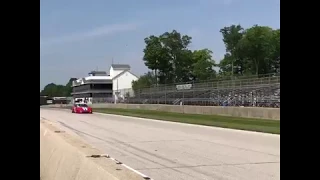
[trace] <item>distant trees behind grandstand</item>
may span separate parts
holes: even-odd
[[[273,29],[269,27],[255,25],[245,30],[241,25],[231,25],[220,30],[226,50],[226,54],[218,65],[212,57],[212,51],[208,49],[202,49],[193,51],[189,49],[192,41],[192,37],[180,33],[175,30],[161,34],[160,36],[151,35],[144,40],[145,44],[143,61],[150,71],[141,77],[136,81],[132,82],[132,86],[134,90],[149,87],[153,85],[162,84],[180,83],[184,82],[208,80],[228,76],[256,75],[274,73],[280,73],[280,29]],[[214,69],[219,69],[218,73]]]
[[[76,80],[76,78],[70,78],[70,79],[66,85],[59,85],[52,83],[49,84],[45,86],[43,90],[40,92],[40,96],[58,97],[66,97],[71,96],[72,88],[71,89],[72,81]]]

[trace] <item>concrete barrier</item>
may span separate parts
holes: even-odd
[[[233,116],[238,117],[257,118],[277,120],[280,120],[280,108],[272,108],[250,107],[233,107],[211,106],[189,106],[169,105],[147,104],[92,104],[91,106],[94,108],[113,108],[132,109],[155,110],[169,112],[183,113],[190,114],[199,114],[216,115]]]
[[[186,106],[175,105],[145,104],[92,104],[91,106],[94,108],[114,108],[131,109],[154,110],[162,111],[167,112],[172,112],[190,114],[199,114],[216,115],[233,116],[237,117],[256,118],[276,120],[280,120],[280,108],[273,108],[251,107],[233,107],[211,106]],[[63,105],[64,108],[71,108],[72,105]],[[62,107],[59,105],[52,105],[49,107]]]
[[[91,147],[90,145],[84,143],[78,139],[71,135],[60,131],[60,134],[58,128],[44,121],[40,121],[40,178],[43,180],[110,180],[143,180],[143,177],[106,157],[94,158],[87,156],[94,155],[101,155],[100,151]]]

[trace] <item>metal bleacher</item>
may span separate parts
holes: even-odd
[[[247,77],[235,78],[231,80],[218,80],[196,83],[192,82],[186,83],[191,87],[186,89],[177,89],[177,85],[165,85],[142,89],[136,92],[134,97],[129,98],[126,103],[145,104],[170,104],[179,105],[177,104],[192,105],[217,106],[250,106],[271,107],[280,108],[280,75],[271,75],[264,77]]]

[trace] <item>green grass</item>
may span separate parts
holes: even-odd
[[[280,134],[280,120],[270,120],[251,118],[232,117],[228,116],[210,115],[187,114],[166,112],[150,110],[130,109],[106,108],[95,108],[94,111],[96,112],[129,116],[147,118],[168,121],[185,123],[202,125],[220,127],[227,128],[244,130],[262,132],[276,134]]]

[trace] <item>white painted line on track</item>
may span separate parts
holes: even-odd
[[[130,170],[143,177],[144,179],[149,180],[154,180],[152,179],[148,176],[136,170],[125,164],[124,164],[116,159],[111,157],[109,157],[111,156],[107,154],[103,154],[101,155],[96,155],[86,156],[89,157],[99,158],[103,157],[107,158],[115,162],[116,164],[121,165]]]
[[[152,180],[154,179],[152,179],[148,176],[136,170],[125,164],[124,164],[121,162],[109,156],[109,160],[110,159],[116,162],[116,164],[119,164],[132,171],[143,177],[145,179]]]
[[[127,167],[125,168],[129,169],[134,172],[138,174],[144,178],[145,179],[154,180],[152,179],[151,178],[136,170],[128,166],[129,165],[122,164],[122,166]]]

